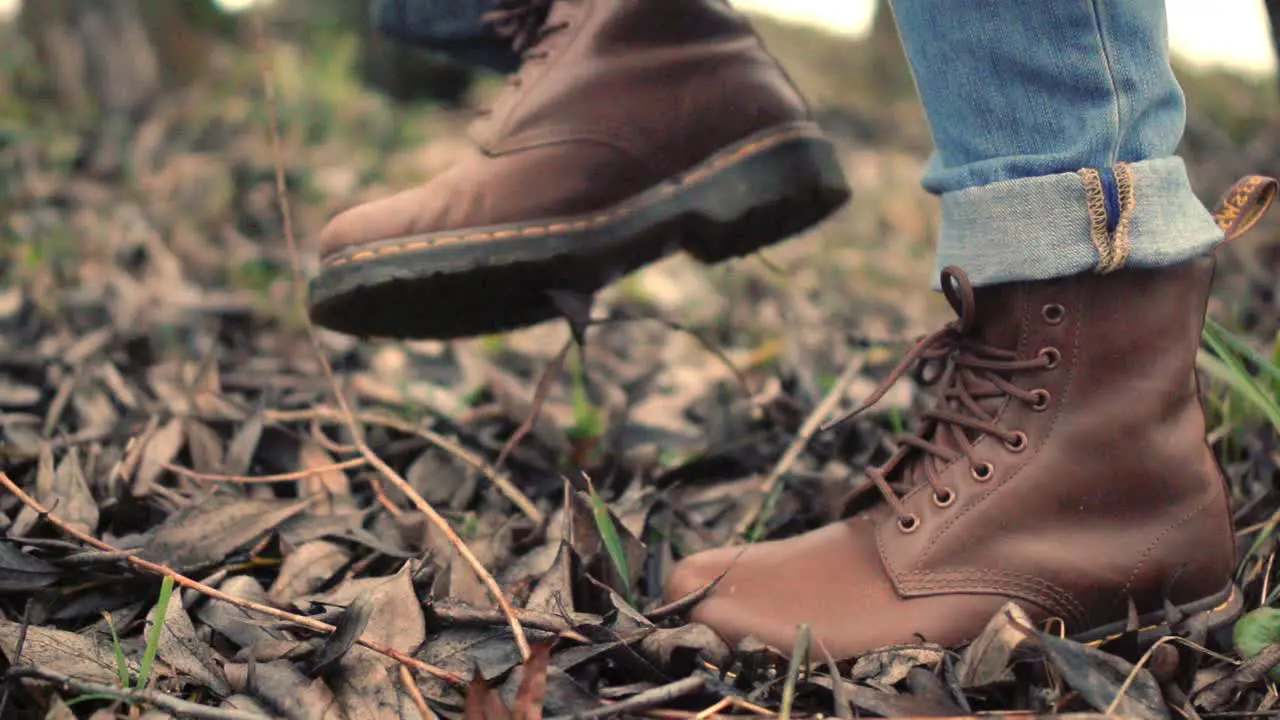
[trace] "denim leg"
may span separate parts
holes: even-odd
[[[891,0],[895,17],[929,122],[936,148],[923,181],[926,190],[941,196],[942,222],[938,266],[959,265],[979,284],[1052,278],[1090,271],[1109,272],[1124,266],[1154,267],[1173,264],[1206,252],[1222,240],[1222,233],[1191,189],[1183,161],[1174,154],[1185,128],[1185,101],[1170,65],[1164,0],[954,0]]]
[[[482,21],[482,16],[497,6],[499,0],[371,0],[371,17],[374,28],[389,38],[439,52],[463,63],[478,65],[504,73],[512,72],[519,67],[519,58],[509,43],[488,33]]]

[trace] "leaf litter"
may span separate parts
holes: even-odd
[[[323,718],[471,718],[788,716],[960,716],[986,712],[1118,714],[1150,720],[1272,712],[1280,642],[1270,610],[1225,635],[1183,626],[1146,656],[1131,636],[1093,649],[1031,626],[1016,604],[1002,609],[973,644],[953,651],[922,642],[885,648],[836,664],[817,643],[794,664],[750,639],[734,647],[684,616],[690,602],[660,608],[661,581],[676,557],[722,544],[745,531],[778,538],[817,526],[883,452],[899,413],[925,401],[912,389],[837,437],[813,429],[852,402],[892,363],[889,349],[938,321],[936,297],[909,300],[867,263],[927,288],[928,225],[883,195],[857,208],[877,229],[850,218],[785,248],[767,265],[747,260],[707,274],[677,257],[629,279],[594,301],[562,293],[557,300],[569,319],[498,338],[400,343],[317,335],[359,429],[354,436],[291,306],[282,218],[272,204],[274,162],[261,118],[237,108],[215,78],[179,94],[120,140],[150,181],[110,180],[65,162],[65,146],[87,142],[80,128],[30,128],[0,142],[1,221],[8,264],[0,297],[0,455],[6,475],[35,501],[0,497],[0,651],[8,675],[6,711],[25,717],[169,716]],[[309,102],[333,104],[329,127],[285,135],[285,173],[299,237],[311,238],[333,209],[391,189],[378,168],[411,162],[416,149],[345,127],[387,127],[394,106],[368,92],[341,108],[298,83],[281,97],[286,122],[302,122]],[[1216,448],[1231,480],[1242,547],[1240,577],[1254,608],[1275,605],[1275,532],[1280,514],[1275,431],[1228,394],[1212,401]],[[892,179],[891,193],[917,201],[921,153],[860,150],[859,139],[836,134],[854,175]],[[450,538],[358,451],[360,441],[442,516],[510,599],[531,652],[524,657],[509,618]],[[1255,268],[1246,292],[1234,297],[1228,271],[1221,303],[1240,313],[1260,313]],[[183,574],[160,613],[161,579],[139,559]],[[243,51],[228,51],[226,72],[244,80],[256,62]],[[151,656],[148,687],[125,688]],[[910,248],[886,261],[881,235]],[[432,110],[447,135],[462,118]],[[201,194],[206,180],[229,184],[224,194]],[[1260,333],[1245,342],[1264,353],[1270,338]],[[360,179],[335,186],[337,171]],[[848,238],[871,233],[865,250]]]

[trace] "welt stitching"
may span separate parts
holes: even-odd
[[[913,585],[913,589],[926,592],[936,590],[959,590],[956,585],[972,584],[983,589],[1003,590],[1013,594],[1031,596],[1022,598],[1048,607],[1056,613],[1069,615],[1080,621],[1085,617],[1082,605],[1070,594],[1053,584],[1038,578],[994,570],[990,571],[962,570],[948,572],[940,576],[931,578],[921,577],[919,573],[909,573],[902,578]]]
[[[407,241],[364,251],[326,261],[324,266],[333,267],[460,242],[482,242],[523,237],[541,237],[551,233],[575,233],[597,228],[618,220],[643,208],[666,198],[685,186],[701,183],[720,170],[760,151],[786,141],[815,135],[813,128],[799,128],[781,132],[743,146],[731,154],[717,158],[705,166],[680,177],[678,182],[664,185],[660,194],[640,201],[626,202],[602,213],[572,221],[512,228],[498,231],[461,234],[440,238]]]

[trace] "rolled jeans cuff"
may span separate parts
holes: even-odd
[[[1088,272],[1109,272],[1125,267],[1159,267],[1173,265],[1207,252],[1223,241],[1224,234],[1191,189],[1183,159],[1176,156],[1114,166],[1116,196],[1109,203],[1098,171],[1092,169],[1005,181],[943,194],[937,270],[953,265],[963,269],[975,285],[1048,279]],[[939,289],[939,274],[935,273],[934,290]]]

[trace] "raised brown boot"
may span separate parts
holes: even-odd
[[[1214,625],[1233,619],[1242,600],[1232,584],[1236,555],[1224,479],[1207,441],[1194,366],[1215,264],[1211,255],[1164,269],[1136,269],[974,289],[961,269],[947,268],[941,282],[959,319],[921,341],[885,383],[884,390],[918,361],[939,372],[939,404],[925,415],[924,432],[900,439],[897,451],[884,466],[868,470],[865,487],[883,498],[852,517],[799,537],[694,555],[676,566],[666,593],[680,598],[729,572],[692,615],[733,642],[750,635],[786,653],[801,622],[839,659],[919,638],[953,648],[971,641],[1005,602],[1017,601],[1034,620],[1061,619],[1069,636],[1094,642],[1124,630],[1131,600],[1146,632],[1159,632],[1167,602]]]
[[[311,315],[317,323],[344,332],[365,335],[444,338],[496,332],[540,322],[559,315],[548,290],[593,292],[619,276],[682,248],[706,264],[749,253],[812,226],[846,202],[849,192],[833,147],[813,121],[802,97],[741,14],[722,0],[518,0],[493,16],[498,27],[524,55],[525,62],[489,115],[470,129],[479,150],[424,186],[351,209],[332,220],[321,236],[322,270],[311,286]]]

